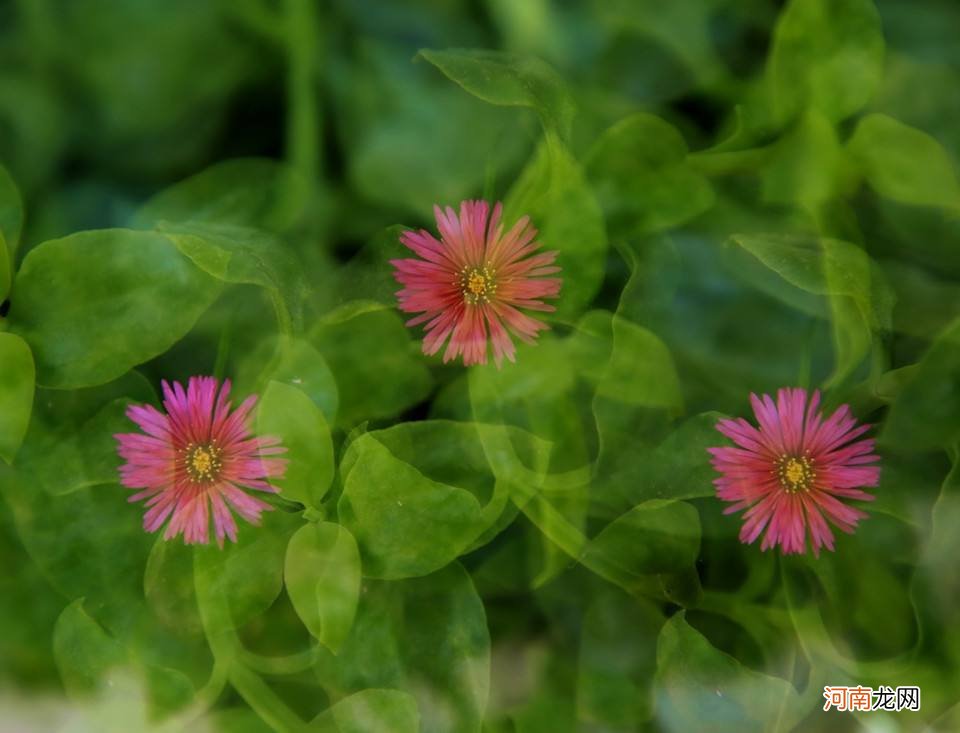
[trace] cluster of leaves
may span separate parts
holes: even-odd
[[[886,719],[890,727],[960,729],[960,588],[953,573],[960,502],[960,187],[955,176],[959,9],[949,2],[894,0],[769,0],[393,2],[220,2],[79,0],[57,15],[48,1],[18,2],[0,48],[0,250],[0,556],[8,570],[0,584],[0,683],[30,695],[57,679],[70,699],[69,730],[464,732],[858,730],[871,719],[821,712],[823,684],[920,685],[923,711]],[[885,464],[871,518],[831,556],[778,558],[737,542],[737,524],[713,497],[707,452],[718,416],[744,413],[747,395],[791,384],[825,388],[828,405],[846,402],[877,425]],[[444,366],[424,356],[396,310],[388,259],[399,254],[396,223],[427,225],[431,206],[473,196],[504,199],[508,218],[529,214],[565,272],[553,330],[506,368]],[[279,508],[225,549],[185,547],[146,535],[118,480],[114,433],[129,431],[127,404],[156,401],[158,381],[210,373],[233,379],[238,393],[261,393],[256,429],[283,437],[291,458]],[[0,700],[4,720],[29,713]]]

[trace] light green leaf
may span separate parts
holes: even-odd
[[[734,658],[718,650],[685,620],[684,612],[680,612],[666,622],[658,638],[656,689],[658,721],[669,731],[701,731],[705,733],[722,733],[733,731],[765,733],[774,725],[783,730],[789,730],[803,715],[798,693],[788,681],[755,672],[743,666]]]
[[[144,594],[155,615],[169,628],[196,634],[203,630],[196,599],[193,569],[193,548],[182,543],[167,541],[160,536],[156,539],[147,561],[143,579]]]
[[[0,231],[0,304],[5,301],[10,290],[12,278],[12,262],[13,256],[9,251],[2,231]]]
[[[763,195],[765,200],[774,203],[815,205],[836,196],[841,189],[845,160],[833,124],[816,110],[810,110],[799,119],[794,127],[775,143],[769,163],[762,170]]]
[[[949,154],[938,141],[926,133],[882,114],[870,114],[861,119],[847,147],[859,163],[870,184],[880,195],[909,204],[946,207],[955,210],[960,208],[960,186]]]
[[[306,183],[292,167],[269,159],[248,158],[221,162],[157,194],[142,207],[133,218],[133,227],[149,229],[155,228],[160,222],[197,223],[201,222],[282,232],[288,230],[298,222],[306,204],[308,191]]]
[[[602,280],[606,261],[607,237],[602,211],[577,162],[563,144],[548,138],[539,147],[505,198],[505,222],[510,225],[523,215],[529,216],[533,226],[539,230],[538,240],[546,251],[555,250],[559,253],[556,262],[562,269],[563,284],[559,298],[554,302],[559,317],[571,317],[580,313],[596,295]]]
[[[781,14],[774,32],[767,77],[777,118],[783,123],[808,108],[816,109],[830,121],[839,121],[858,111],[870,100],[878,88],[882,77],[884,46],[879,14],[871,0],[792,0]]]
[[[287,547],[284,574],[287,592],[298,615],[312,635],[335,654],[348,636],[354,619],[360,590],[361,576],[360,556],[355,540],[345,528],[333,523],[307,524],[294,534]]]
[[[340,519],[353,533],[361,549],[364,573],[369,577],[390,579],[424,575],[445,566],[465,550],[482,530],[482,506],[470,491],[429,479],[413,466],[398,459],[372,434],[365,434],[351,443],[349,450],[355,457],[349,471],[343,471],[344,491],[337,506]],[[396,427],[406,429],[416,423],[406,423]]]
[[[241,356],[237,371],[237,384],[244,387],[238,390],[242,393],[263,393],[271,380],[295,387],[304,392],[323,413],[328,425],[335,424],[339,403],[337,385],[333,374],[323,356],[306,340],[281,335],[274,339],[268,339],[250,352]]]
[[[612,320],[613,341],[611,357],[598,383],[596,395],[636,406],[676,410],[682,409],[683,401],[679,380],[669,349],[655,334],[623,318],[614,316]]]
[[[0,332],[0,362],[3,366],[0,381],[0,457],[8,463],[12,462],[19,449],[29,424],[34,397],[35,385],[35,369],[32,355],[29,347],[22,339],[14,334]]]
[[[585,161],[585,170],[613,234],[627,237],[674,227],[702,213],[714,203],[714,193],[709,181],[687,163],[687,145],[677,130],[657,116],[641,113],[624,119],[604,131],[590,150]]]
[[[260,615],[270,607],[282,590],[284,557],[289,538],[301,522],[296,516],[278,511],[264,513],[261,526],[255,527],[240,522],[237,543],[226,543],[222,550],[214,545],[196,547],[195,567],[214,585],[210,592],[225,598],[229,606],[231,621],[238,628]]]
[[[54,630],[53,641],[54,653],[65,687],[74,695],[95,691],[102,682],[105,675],[112,669],[122,666],[126,661],[126,653],[121,643],[106,632],[83,608],[83,599],[78,599],[66,607],[58,619]]]
[[[28,253],[15,280],[9,320],[11,330],[22,335],[32,349],[36,360],[38,384],[59,388],[74,388],[103,384],[163,352],[184,336],[221,291],[218,283],[191,264],[166,237],[155,233],[116,229],[76,233],[62,239],[45,242]]]
[[[274,381],[270,381],[259,403],[256,420],[258,434],[280,437],[288,452],[282,456],[288,460],[285,477],[276,481],[284,497],[311,506],[318,506],[332,481],[334,472],[333,446],[329,428],[322,412],[308,396],[297,387]]]
[[[546,130],[558,134],[561,139],[566,139],[569,135],[575,107],[562,79],[548,64],[536,58],[496,51],[478,49],[424,50],[418,54],[467,91],[485,101],[494,105],[528,107],[537,111]]]
[[[23,208],[21,198],[16,185],[5,168],[0,164],[0,241],[5,241],[8,258],[6,264],[12,272],[23,224]],[[3,281],[2,274],[0,274],[0,294],[3,290]],[[0,263],[0,273],[4,265]],[[0,295],[1,303],[4,296]],[[0,252],[4,248],[0,246]]]
[[[368,689],[353,694],[337,702],[309,724],[308,730],[315,733],[417,733],[420,729],[420,722],[416,699],[412,695],[398,690],[380,689]]]

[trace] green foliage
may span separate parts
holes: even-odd
[[[37,382],[45,387],[78,388],[103,384],[165,351],[186,334],[220,291],[215,282],[178,253],[170,239],[158,234],[117,229],[82,233],[42,244],[27,254],[15,280],[9,321],[13,331],[20,334],[31,347],[37,364]]]
[[[544,733],[664,731],[824,731],[857,726],[956,731],[960,705],[960,584],[954,579],[960,502],[960,241],[958,8],[942,0],[675,0],[532,0],[161,1],[32,1],[0,9],[0,565],[0,717],[9,729],[165,733]],[[834,552],[784,557],[738,540],[744,517],[719,500],[709,448],[733,444],[716,430],[722,418],[750,418],[750,396],[792,385],[820,391],[826,413],[847,403],[881,453],[881,479],[855,533],[836,532]],[[200,374],[231,381],[234,405],[255,394],[249,431],[281,439],[287,468],[274,493],[243,487],[270,506],[257,527],[238,517],[237,540],[194,547],[143,531],[144,507],[122,483],[116,435],[142,432],[126,414],[133,404],[160,408],[159,383]],[[413,257],[400,232],[437,229],[432,209],[470,199],[503,202],[505,231],[526,216],[543,251],[556,251],[562,286],[555,311],[528,312],[549,327],[528,344],[516,337],[516,362],[470,366],[422,353],[423,326],[398,309],[393,259]],[[921,685],[922,709],[917,713],[823,712],[823,685]]]
[[[32,355],[26,343],[16,335],[7,333],[0,333],[0,360],[4,365],[4,378],[0,386],[0,456],[8,463],[12,462],[21,444],[29,422],[34,396],[35,369]]]

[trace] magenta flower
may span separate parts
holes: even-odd
[[[821,545],[834,550],[833,535],[826,520],[845,532],[852,533],[865,512],[846,504],[844,500],[873,500],[873,496],[860,489],[878,485],[880,472],[879,456],[873,453],[874,439],[859,439],[871,426],[858,424],[846,404],[825,419],[819,410],[820,392],[815,391],[808,405],[806,389],[779,389],[776,404],[768,394],[760,398],[751,393],[751,403],[760,427],[756,428],[744,419],[723,419],[716,428],[738,446],[709,448],[714,468],[722,474],[714,481],[719,499],[734,503],[723,512],[730,513],[746,509],[739,537],[742,543],[751,544],[767,528],[761,547],[763,551],[779,544],[783,554],[804,553],[808,526],[814,555],[818,556]]]
[[[501,219],[502,204],[496,203],[491,217],[488,203],[483,201],[465,201],[461,204],[459,218],[452,208],[434,210],[441,237],[439,241],[426,230],[402,232],[399,240],[421,258],[392,260],[395,279],[405,287],[397,293],[401,311],[421,314],[406,322],[408,326],[426,323],[422,348],[425,354],[433,355],[450,339],[443,357],[444,363],[461,355],[465,365],[486,363],[488,334],[493,348],[494,359],[499,369],[504,356],[515,362],[515,348],[509,333],[530,344],[549,326],[519,310],[554,311],[554,307],[544,303],[542,299],[559,297],[562,280],[555,277],[543,277],[561,271],[554,263],[557,251],[531,254],[541,246],[535,240],[537,233],[525,215],[504,235]]]
[[[218,545],[222,547],[225,536],[236,542],[237,527],[232,510],[255,526],[259,523],[261,512],[272,509],[270,505],[250,495],[249,491],[277,492],[267,480],[282,478],[286,465],[286,459],[271,457],[286,451],[278,438],[253,436],[247,425],[257,398],[251,395],[234,411],[229,400],[230,384],[229,379],[220,386],[214,377],[191,377],[185,391],[180,383],[162,383],[166,415],[149,405],[130,405],[126,415],[146,433],[117,434],[118,452],[126,462],[120,469],[123,485],[129,489],[143,489],[129,498],[132,503],[146,498],[147,510],[142,524],[147,532],[155,532],[170,518],[163,537],[168,540],[182,534],[186,544],[207,544],[209,537],[209,523],[212,515]]]

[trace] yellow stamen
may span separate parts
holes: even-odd
[[[208,444],[199,444],[191,443],[181,451],[185,468],[190,480],[195,483],[208,483],[216,480],[219,476],[222,465],[220,458],[222,451],[216,444],[216,440]]]
[[[459,278],[456,282],[462,293],[465,301],[468,305],[475,305],[489,302],[491,297],[496,293],[497,287],[495,279],[495,270],[486,266],[481,267],[463,267],[459,274]]]
[[[802,456],[792,456],[784,455],[778,460],[776,472],[782,486],[787,492],[794,493],[798,491],[806,491],[810,489],[817,475],[812,461],[806,454]]]

